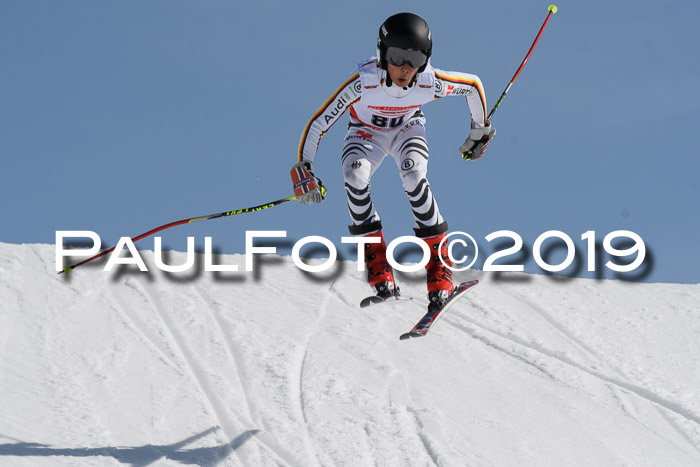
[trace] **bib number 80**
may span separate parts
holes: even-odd
[[[390,118],[373,114],[372,117],[371,124],[376,127],[381,128],[393,128],[401,125],[404,121],[405,116],[401,116]]]

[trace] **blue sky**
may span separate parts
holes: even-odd
[[[300,134],[308,119],[347,77],[356,62],[374,53],[378,25],[391,14],[409,10],[426,18],[434,34],[433,66],[481,76],[491,108],[519,65],[547,13],[547,1],[442,2],[431,6],[424,2],[254,2],[160,0],[105,2],[2,1],[0,20],[0,211],[0,241],[11,243],[54,243],[56,230],[94,230],[109,247],[122,236],[134,236],[171,221],[255,205],[290,195],[289,169],[294,163]],[[584,231],[595,230],[599,241],[611,230],[632,230],[643,238],[651,255],[644,274],[624,278],[658,282],[700,282],[700,168],[697,133],[700,122],[699,72],[700,37],[695,31],[700,9],[695,2],[557,2],[559,13],[552,18],[532,56],[494,118],[498,134],[484,158],[467,164],[456,154],[468,131],[468,108],[462,98],[444,99],[424,106],[431,152],[429,181],[450,228],[473,234],[485,253],[494,249],[483,237],[502,228],[517,232],[530,250],[537,236],[551,229],[566,232],[578,247],[577,259],[586,264]],[[184,251],[187,236],[212,237],[218,252],[243,252],[245,230],[287,230],[291,243],[307,235],[323,235],[334,241],[343,257],[354,258],[340,240],[349,224],[339,160],[345,120],[322,139],[315,170],[330,190],[327,199],[319,206],[283,205],[267,211],[174,228],[161,235],[166,246]],[[412,234],[412,215],[392,159],[387,159],[373,180],[373,195],[389,239]],[[525,253],[526,272],[542,272]],[[551,263],[564,254],[555,248]],[[565,273],[591,277],[585,270]],[[138,246],[153,248],[150,238]],[[617,277],[608,270],[601,277]]]

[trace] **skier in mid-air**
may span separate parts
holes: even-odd
[[[365,261],[370,285],[378,296],[385,298],[398,293],[392,269],[386,258],[386,246],[380,218],[370,198],[370,179],[386,156],[391,155],[399,168],[404,190],[408,196],[413,213],[415,235],[426,242],[432,254],[426,266],[429,310],[439,310],[454,288],[452,281],[451,263],[445,239],[448,226],[440,212],[427,180],[429,153],[425,130],[425,118],[419,107],[438,98],[456,95],[465,96],[471,115],[471,131],[459,151],[465,160],[480,158],[494,134],[486,117],[486,101],[482,83],[476,75],[458,72],[445,71],[431,67],[432,40],[429,28],[424,19],[412,13],[399,13],[388,18],[380,27],[376,56],[360,62],[355,72],[326,102],[314,115],[303,131],[298,153],[298,162],[291,170],[296,198],[301,204],[320,203],[325,196],[326,190],[319,178],[314,175],[314,161],[321,138],[346,110],[350,109],[350,119],[342,153],[342,164],[349,210],[352,222],[348,229],[353,236],[379,237],[379,243],[365,244]]]

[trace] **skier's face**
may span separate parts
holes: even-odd
[[[396,66],[389,63],[387,65],[388,69],[387,70],[391,78],[392,82],[402,87],[406,87],[411,83],[417,72],[419,68],[413,68],[407,63],[401,66]]]

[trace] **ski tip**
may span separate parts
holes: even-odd
[[[371,305],[391,302],[408,300],[412,301],[414,297],[410,297],[398,295],[394,295],[388,298],[384,298],[374,295],[376,296],[371,296],[367,297],[360,302],[360,307],[363,308],[369,307]]]
[[[375,296],[371,296],[364,299],[360,302],[360,306],[361,308],[365,308],[373,304],[381,303],[385,300],[383,300],[379,297]]]
[[[422,337],[423,335],[419,333],[415,332],[409,332],[400,336],[400,340],[406,340],[411,338]]]

